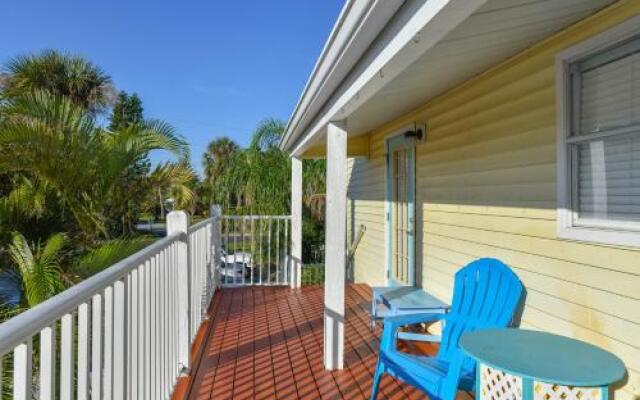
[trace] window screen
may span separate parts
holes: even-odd
[[[572,197],[575,224],[621,228],[640,229],[640,37],[571,65],[572,121],[571,137],[567,140],[571,159]]]

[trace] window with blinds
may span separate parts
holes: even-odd
[[[640,230],[640,38],[633,38],[604,51],[574,63],[569,66],[571,111],[570,134],[566,140],[572,187],[570,191],[574,226],[599,227],[609,229]]]

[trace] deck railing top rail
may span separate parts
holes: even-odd
[[[290,220],[292,216],[286,215],[225,215],[220,218],[227,219],[245,219],[266,220]]]

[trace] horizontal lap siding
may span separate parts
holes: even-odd
[[[357,158],[349,161],[351,175],[348,191],[348,214],[349,240],[356,235],[361,224],[365,225],[366,231],[359,244],[354,261],[354,282],[365,282],[373,286],[384,284],[384,264],[382,260],[386,258],[385,246],[384,199],[385,191],[384,187],[385,181],[385,166],[383,157],[373,157],[369,159]]]
[[[356,254],[355,281],[377,285],[383,283],[385,254],[384,217],[385,170],[384,165],[384,138],[395,129],[415,120],[428,120],[428,140],[417,147],[417,219],[422,222],[421,246],[416,250],[421,258],[423,287],[446,300],[451,297],[454,273],[463,265],[478,257],[490,256],[501,259],[511,266],[526,285],[528,293],[522,326],[550,331],[584,340],[608,349],[623,359],[629,370],[628,383],[615,393],[618,399],[630,399],[640,397],[640,251],[633,249],[559,240],[556,233],[556,170],[555,83],[554,57],[557,52],[612,26],[640,12],[640,2],[623,1],[553,37],[427,104],[418,111],[371,133],[371,158],[351,160],[350,209],[356,228],[363,222],[368,229]]]

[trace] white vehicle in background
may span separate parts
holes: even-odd
[[[251,278],[251,271],[254,267],[251,254],[246,252],[237,252],[229,255],[224,249],[222,251],[219,268],[220,276],[223,283],[241,283]]]

